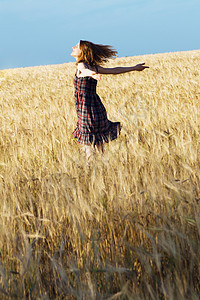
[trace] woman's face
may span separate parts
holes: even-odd
[[[78,58],[78,55],[79,57],[81,53],[80,46],[80,41],[76,46],[72,47],[72,51],[71,56],[75,57],[73,58]]]

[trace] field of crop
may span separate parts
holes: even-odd
[[[129,66],[144,62],[151,68],[141,72],[134,72],[118,75],[104,75],[98,83],[98,93],[107,110],[110,121],[120,121],[123,127],[119,138],[106,145],[104,155],[97,154],[94,160],[87,167],[85,152],[72,136],[77,120],[73,95],[73,79],[76,67],[75,63],[5,70],[0,71],[0,272],[0,299],[134,299],[167,299],[171,300],[188,299],[200,299],[200,120],[200,50],[194,51],[159,54],[133,57],[117,58],[108,62],[107,66]]]

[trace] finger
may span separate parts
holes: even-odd
[[[146,63],[142,63],[141,66],[142,66],[145,68],[149,68],[149,66],[144,66],[145,64]]]

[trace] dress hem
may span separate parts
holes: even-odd
[[[121,127],[120,122],[117,122],[113,123],[112,121],[112,125],[110,129],[110,130],[104,133],[103,132],[99,133],[85,132],[81,132],[78,127],[72,132],[73,136],[77,139],[77,143],[87,145],[95,145],[107,143],[115,139],[120,135]]]

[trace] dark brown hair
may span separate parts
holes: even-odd
[[[87,41],[80,40],[80,46],[81,54],[77,61],[77,63],[82,62],[92,66],[93,65],[97,65],[105,62],[110,58],[116,57],[118,52],[110,46],[109,45],[95,44],[91,42]]]

